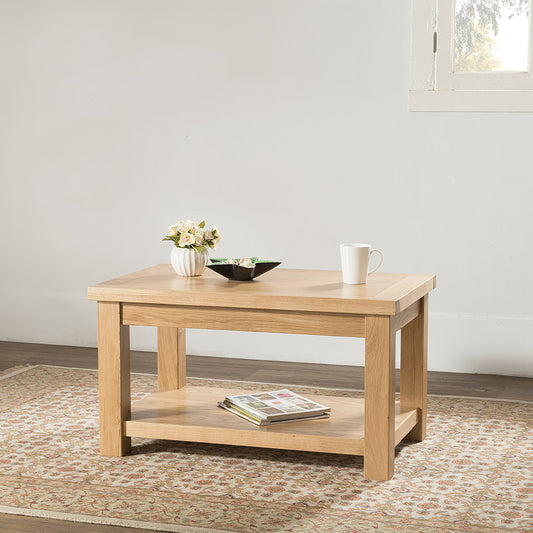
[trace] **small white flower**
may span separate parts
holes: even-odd
[[[169,237],[176,237],[177,235],[177,227],[174,225],[168,228],[166,236]]]
[[[189,232],[189,231],[194,224],[192,221],[187,219],[187,220],[178,221],[177,228],[180,233],[185,233]]]
[[[180,247],[183,247],[195,244],[195,236],[190,233],[183,233],[180,237],[179,243],[178,243]]]
[[[253,268],[254,266],[250,258],[243,258],[238,261],[240,262],[236,263],[240,266],[248,268]]]
[[[214,236],[212,232],[208,230],[206,232],[205,230],[204,236],[205,240],[209,241],[214,239]]]
[[[194,223],[193,222],[190,226],[189,232],[195,235],[201,232],[202,232],[202,230],[198,224]]]
[[[197,245],[203,245],[204,243],[204,236],[201,230],[195,235],[195,241]]]

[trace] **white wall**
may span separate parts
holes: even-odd
[[[180,218],[204,219],[219,226],[224,237],[216,255],[255,255],[282,260],[285,267],[339,269],[338,244],[344,241],[369,241],[386,253],[383,270],[438,274],[438,289],[430,296],[430,369],[533,376],[533,315],[531,311],[533,250],[531,155],[533,114],[411,113],[407,111],[410,2],[327,0],[0,0],[0,219],[2,231],[0,270],[0,340],[96,346],[96,305],[86,300],[86,286],[154,263],[168,262],[169,244],[160,240],[167,226]],[[223,332],[190,332],[189,353],[347,364],[362,364],[362,341]],[[133,347],[154,350],[154,331],[133,331]]]

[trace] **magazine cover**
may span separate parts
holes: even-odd
[[[321,413],[300,417],[300,416],[282,419],[270,420],[260,418],[238,409],[223,402],[217,402],[218,406],[227,410],[256,425],[260,426],[273,425],[283,423],[305,421],[329,418],[329,413]]]
[[[226,397],[224,404],[241,410],[262,420],[270,420],[306,417],[330,412],[330,408],[315,402],[297,394],[287,389]]]

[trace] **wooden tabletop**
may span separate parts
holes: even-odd
[[[343,285],[341,271],[286,269],[277,268],[252,281],[240,282],[228,280],[208,269],[200,277],[184,277],[177,275],[170,264],[161,264],[89,287],[88,296],[91,300],[120,302],[241,308],[366,314],[395,315],[435,288],[436,279],[435,275],[378,273],[371,274],[364,285]]]

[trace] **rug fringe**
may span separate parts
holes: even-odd
[[[0,505],[0,513],[10,514],[40,518],[51,519],[91,524],[110,525],[134,528],[141,528],[172,533],[236,533],[235,531],[203,528],[170,524],[159,524],[151,522],[131,520],[107,518],[88,515],[65,513],[52,511],[28,509],[18,508]]]

